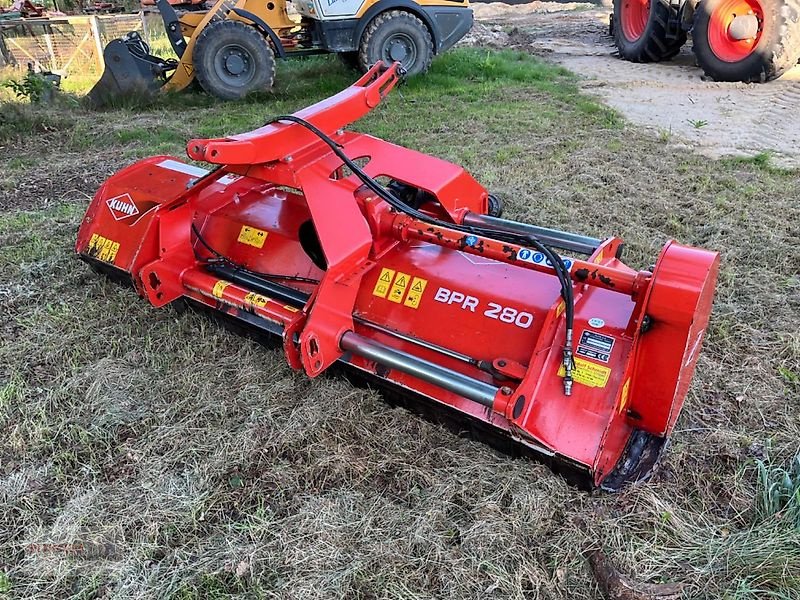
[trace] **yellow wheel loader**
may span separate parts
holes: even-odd
[[[97,107],[112,103],[118,98],[133,94],[182,90],[196,80],[207,93],[222,99],[237,99],[255,91],[267,90],[272,86],[275,73],[275,60],[321,53],[338,53],[344,62],[365,72],[378,61],[400,62],[409,75],[425,73],[434,55],[444,52],[464,36],[472,26],[472,11],[467,0],[296,0],[290,15],[286,0],[218,0],[210,10],[188,12],[179,16],[167,0],[156,0],[170,43],[178,59],[164,59],[152,55],[146,42],[135,31],[110,42],[104,50],[105,72],[89,94],[90,103]]]

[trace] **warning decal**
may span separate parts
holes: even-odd
[[[398,271],[393,284],[389,293],[388,300],[397,303],[401,303],[409,285],[410,279],[410,275]]]
[[[89,255],[99,260],[106,262],[113,263],[119,249],[120,245],[119,243],[94,233],[90,239],[87,251]]]
[[[268,232],[252,227],[246,225],[242,226],[239,236],[236,241],[258,248],[262,248],[268,235]]]
[[[395,274],[394,270],[386,268],[383,268],[373,290],[373,295],[383,298],[387,298],[386,297]]]
[[[628,377],[625,382],[622,388],[620,401],[618,411],[620,414],[624,411],[627,405],[628,401],[630,382],[630,377]]]
[[[417,309],[428,281],[418,277],[414,277],[411,283],[411,286],[405,301],[404,305],[412,308]]]
[[[575,354],[601,362],[608,363],[615,343],[615,338],[589,330],[583,330]]]
[[[269,300],[270,299],[254,292],[251,292],[246,295],[244,299],[246,304],[250,306],[262,308],[266,305]]]
[[[419,308],[418,307],[429,280],[396,271],[388,268],[382,268],[379,276],[373,289],[373,295],[415,309]]]
[[[229,282],[222,280],[218,280],[215,284],[212,290],[212,295],[217,298],[222,298],[223,293],[224,289],[230,285]]]
[[[588,387],[596,387],[603,388],[607,385],[611,372],[610,368],[587,361],[577,357],[575,359],[575,367],[572,372],[574,381]],[[565,373],[564,365],[561,365],[558,372],[559,377],[564,377]]]

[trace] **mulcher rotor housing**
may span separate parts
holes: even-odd
[[[75,248],[82,258],[106,273],[131,280],[137,292],[157,308],[184,298],[239,320],[249,328],[280,336],[289,365],[313,377],[342,362],[404,394],[475,421],[545,457],[550,463],[576,474],[583,484],[611,489],[649,474],[677,418],[686,395],[709,318],[719,262],[719,254],[668,241],[651,271],[635,271],[621,261],[622,241],[616,237],[600,240],[492,217],[489,193],[458,165],[343,128],[372,110],[399,80],[398,63],[391,66],[379,64],[346,90],[317,104],[251,132],[226,138],[190,140],[188,157],[218,166],[209,171],[164,155],[145,159],[116,173],[98,190],[82,223]]]

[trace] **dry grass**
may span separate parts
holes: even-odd
[[[75,231],[91,194],[104,177],[135,157],[162,151],[180,152],[185,137],[245,130],[273,114],[298,108],[338,88],[351,77],[333,62],[309,61],[287,68],[276,97],[223,106],[200,96],[160,101],[145,111],[116,110],[98,116],[72,109],[70,129],[12,136],[4,141],[0,203],[0,441],[0,593],[10,597],[529,598],[600,598],[581,551],[601,547],[621,569],[639,581],[680,583],[686,598],[800,598],[800,533],[780,509],[773,516],[758,510],[761,487],[755,462],[769,452],[771,466],[787,466],[798,449],[800,386],[800,184],[796,174],[770,169],[768,161],[716,162],[676,151],[621,124],[619,118],[578,94],[568,75],[527,58],[461,50],[436,63],[432,76],[403,88],[357,128],[466,164],[494,192],[504,195],[512,217],[593,235],[620,234],[627,239],[627,261],[641,268],[650,263],[667,236],[722,251],[724,261],[713,321],[690,396],[662,469],[653,481],[615,495],[589,495],[570,488],[539,464],[504,456],[383,402],[378,394],[334,378],[310,380],[288,369],[281,354],[237,337],[197,314],[152,309],[130,292],[93,275],[71,252]]]

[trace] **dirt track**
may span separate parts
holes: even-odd
[[[535,2],[525,5],[511,6],[499,3],[473,5],[478,22],[472,36],[480,44],[523,47],[562,65],[586,79],[584,86],[590,92],[598,95],[632,122],[645,127],[673,145],[687,145],[709,156],[752,156],[765,152],[770,153],[775,164],[787,167],[800,167],[800,120],[796,118],[800,102],[800,66],[776,81],[761,85],[704,81],[702,72],[694,63],[690,40],[675,60],[658,64],[637,64],[625,62],[616,57],[612,40],[607,34],[610,8],[580,3],[565,4]]]

